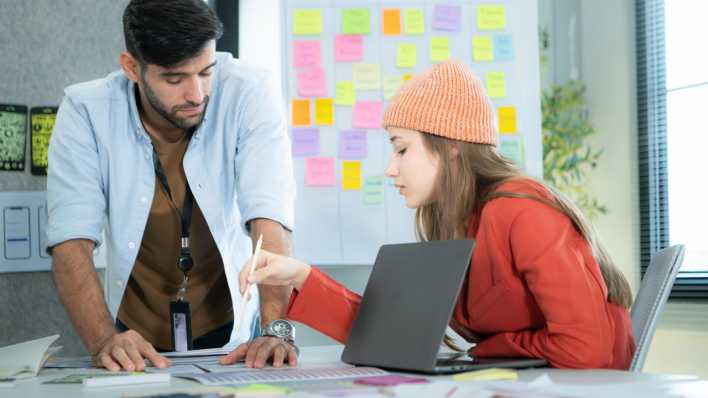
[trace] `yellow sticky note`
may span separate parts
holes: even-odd
[[[380,64],[354,64],[352,67],[352,72],[354,84],[354,88],[357,90],[377,90],[381,88],[380,68]]]
[[[486,72],[485,75],[486,84],[488,95],[492,98],[502,98],[506,96],[505,72]]]
[[[315,124],[320,125],[333,125],[333,102],[332,98],[317,98],[315,101]]]
[[[499,125],[499,129],[500,133],[505,134],[514,134],[517,132],[516,119],[516,108],[512,106],[507,107],[501,107],[498,109]]]
[[[409,81],[412,77],[412,75],[410,74],[404,74],[403,77],[403,81],[405,82]]]
[[[424,18],[422,9],[418,8],[410,8],[404,10],[404,33],[409,34],[424,34],[425,30],[424,25]]]
[[[355,93],[354,86],[352,81],[340,81],[336,83],[335,98],[335,105],[347,105],[349,106],[354,105],[356,98]]]
[[[320,9],[298,9],[293,11],[293,30],[295,35],[317,35],[322,33],[322,14]]]
[[[516,371],[511,369],[495,368],[490,368],[486,369],[460,373],[453,376],[453,381],[474,381],[497,380],[518,380],[518,375]]]
[[[361,161],[342,161],[342,186],[343,190],[361,190]]]
[[[390,75],[383,78],[383,85],[384,99],[389,100],[397,93],[399,89],[403,82],[402,76],[396,75]]]
[[[401,24],[400,9],[383,9],[383,35],[400,35],[401,31]]]
[[[503,30],[506,26],[506,7],[500,4],[498,5],[481,5],[477,7],[477,26],[479,30]]]
[[[431,60],[435,62],[440,62],[447,61],[450,57],[449,40],[447,36],[437,36],[431,38],[430,47]]]
[[[292,99],[292,126],[310,126],[310,103],[309,99]]]
[[[249,384],[249,385],[238,387],[225,387],[220,389],[222,393],[232,393],[239,397],[275,397],[288,394],[290,390],[284,387],[266,384]]]
[[[399,68],[414,68],[417,63],[417,50],[415,44],[402,43],[398,45],[396,60],[396,66]]]
[[[494,58],[492,41],[491,37],[487,36],[481,36],[475,35],[472,40],[473,54],[473,60],[476,62],[493,61]]]
[[[342,9],[342,33],[350,35],[359,34],[368,34],[370,31],[370,10],[367,8],[356,8],[352,9]]]

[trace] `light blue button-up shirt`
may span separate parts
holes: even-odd
[[[152,143],[141,122],[135,100],[134,84],[120,70],[104,78],[67,87],[58,113],[49,149],[47,190],[49,215],[47,232],[49,247],[71,239],[90,239],[100,246],[104,229],[107,243],[106,295],[110,312],[115,318],[138,253],[153,199],[155,175],[152,159]],[[226,53],[217,53],[210,100],[203,122],[193,134],[183,160],[186,177],[222,257],[234,310],[240,309],[241,296],[238,287],[238,272],[251,253],[251,242],[245,227],[246,222],[255,218],[267,218],[277,221],[290,230],[293,226],[295,189],[290,146],[279,93],[266,72],[245,65]],[[248,304],[244,315],[244,322],[238,336],[233,332],[228,347],[250,339],[258,325],[259,304],[257,289],[253,289],[254,297]]]

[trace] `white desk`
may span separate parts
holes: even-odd
[[[589,388],[600,388],[607,384],[607,391],[602,391],[602,396],[628,398],[632,395],[646,397],[683,396],[708,397],[708,381],[703,381],[694,376],[669,375],[638,373],[604,370],[583,370],[532,369],[519,371],[519,381],[531,381],[544,374],[548,375],[554,384],[585,385]],[[155,394],[181,389],[199,388],[199,383],[173,377],[170,384],[154,385],[142,385],[127,387],[113,387],[109,389],[85,389],[82,385],[74,384],[59,385],[41,384],[42,382],[81,371],[75,369],[48,369],[42,371],[37,378],[16,382],[15,387],[9,388],[0,387],[0,397],[38,398],[43,397],[61,398],[90,397],[120,397],[144,394]],[[300,360],[306,366],[325,364],[331,366],[334,362],[343,366],[339,359],[343,346],[322,346],[318,347],[303,347]],[[439,379],[448,378],[439,375]]]

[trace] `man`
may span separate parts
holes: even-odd
[[[280,102],[265,73],[237,62],[229,54],[215,53],[215,42],[222,34],[222,24],[203,0],[133,0],[126,7],[123,18],[126,49],[119,58],[122,69],[104,78],[68,87],[58,113],[49,152],[48,187],[49,228],[48,237],[53,259],[53,274],[60,298],[96,365],[113,370],[143,370],[145,357],[161,368],[171,363],[157,352],[190,347],[194,349],[241,345],[228,356],[226,363],[245,357],[247,365],[260,367],[271,357],[276,366],[297,361],[292,334],[261,336],[260,330],[273,331],[272,322],[283,317],[290,291],[282,288],[259,288],[254,300],[247,302],[245,313],[237,313],[241,305],[237,275],[250,255],[254,241],[262,235],[265,250],[288,254],[293,215],[294,183],[289,144]],[[108,244],[105,292],[101,289],[92,259],[93,249],[100,244],[104,225]]]

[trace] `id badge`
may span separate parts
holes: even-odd
[[[191,323],[191,317],[189,303],[185,301],[171,301],[170,306],[171,332],[173,350],[177,352],[184,352],[193,349]]]

